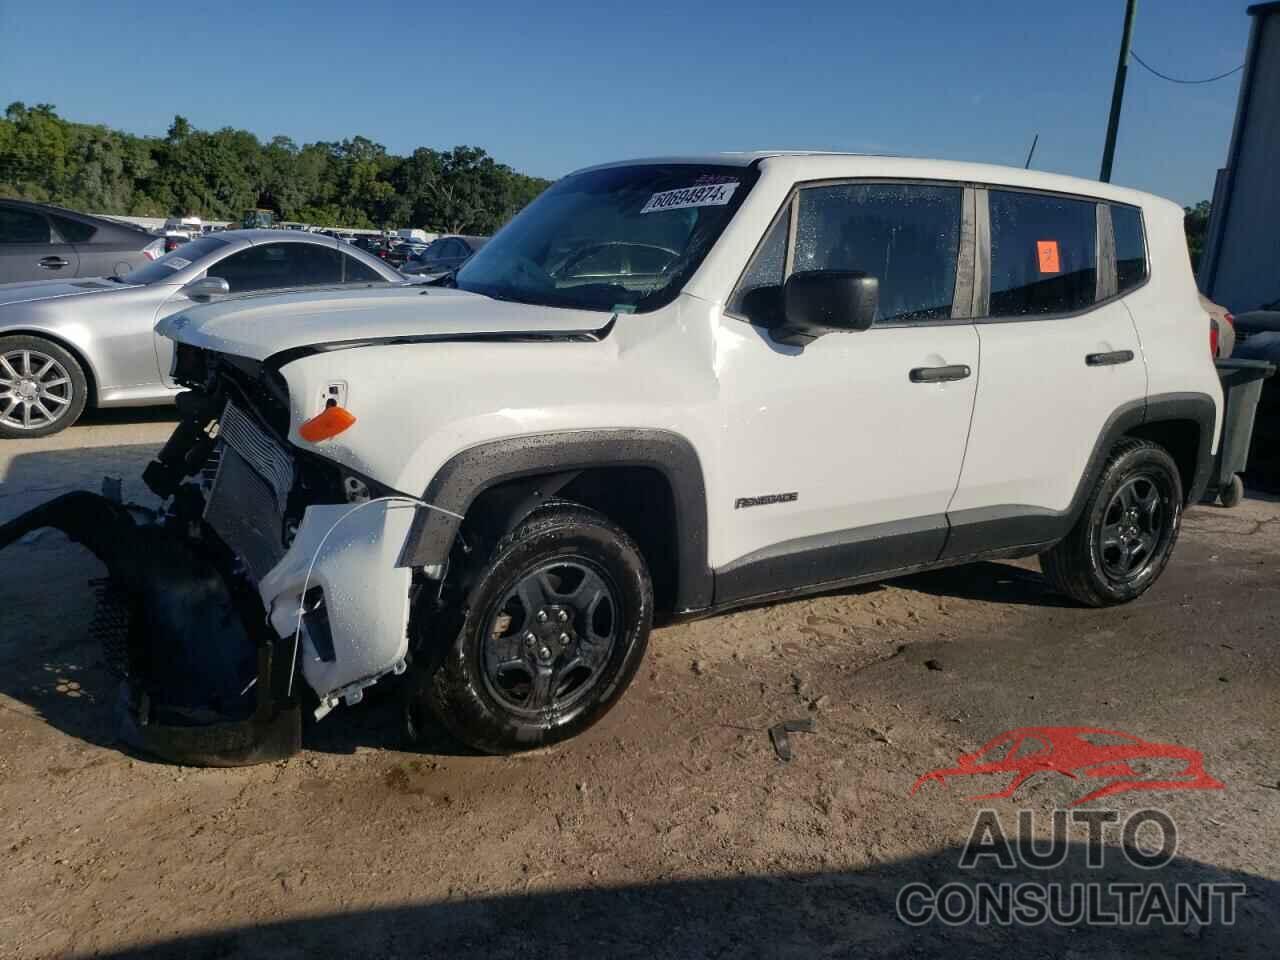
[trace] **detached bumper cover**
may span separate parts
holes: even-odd
[[[99,557],[128,600],[125,677],[120,704],[121,735],[127,743],[165,759],[195,765],[242,765],[287,757],[300,748],[300,719],[296,702],[279,695],[282,677],[276,666],[279,658],[270,637],[251,635],[240,607],[211,563],[161,526],[144,510],[127,508],[105,497],[78,491],[58,498],[0,526],[0,550],[31,531],[47,527],[58,529]]]
[[[343,698],[350,704],[360,700],[360,690],[385,674],[403,672],[408,645],[411,569],[395,566],[417,508],[413,503],[375,500],[361,504],[320,505],[308,507],[288,552],[259,582],[259,592],[273,632],[291,641],[298,634],[299,610],[304,610],[298,655],[302,675],[321,700],[321,715]]]

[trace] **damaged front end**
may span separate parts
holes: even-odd
[[[284,758],[300,750],[302,696],[294,677],[305,679],[317,719],[342,702],[355,703],[378,677],[405,671],[412,570],[395,565],[415,512],[412,504],[376,500],[377,486],[288,445],[289,408],[284,380],[252,361],[180,346],[175,376],[192,390],[177,397],[182,422],[142,477],[164,506],[157,510],[119,503],[118,498],[85,492],[68,493],[0,527],[0,550],[38,528],[56,528],[87,548],[107,567],[109,578],[101,587],[98,626],[109,662],[123,678],[119,706],[122,740],[139,750],[185,765],[242,766]]]

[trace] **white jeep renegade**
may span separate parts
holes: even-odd
[[[598,720],[626,689],[642,658],[651,624],[981,558],[1039,555],[1050,583],[1081,604],[1128,602],[1149,588],[1169,561],[1183,511],[1206,487],[1223,405],[1183,235],[1181,209],[1169,201],[1105,184],[1001,167],[869,156],[761,154],[637,161],[590,168],[557,181],[454,275],[433,286],[309,292],[221,301],[163,321],[159,332],[177,342],[174,376],[187,386],[185,421],[146,477],[171,504],[163,521],[215,567],[245,618],[271,627],[247,633],[231,692],[257,682],[256,711],[294,702],[304,679],[320,716],[386,674],[410,671],[409,726],[428,714],[478,750],[511,751],[561,741]],[[269,755],[246,747],[230,763]]]

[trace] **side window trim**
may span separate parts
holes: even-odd
[[[787,235],[784,258],[783,287],[794,272],[795,260],[796,239],[798,228],[800,185],[796,185],[792,190],[788,198],[786,215],[788,219]],[[777,224],[772,222],[761,242],[762,246],[769,233]]]
[[[962,197],[960,233],[958,246],[955,288],[953,293],[952,320],[970,320],[976,308],[976,295],[978,286],[977,255],[978,220],[977,215],[977,191],[970,185],[964,185]]]
[[[989,313],[991,273],[991,241],[989,191],[984,185],[974,188],[975,216],[975,279],[973,287],[973,305],[970,317],[975,323],[985,320]]]
[[[1118,291],[1115,237],[1111,215],[1111,204],[1099,202],[1096,206],[1097,239],[1096,243],[1097,259],[1095,306],[1106,302],[1116,296]]]

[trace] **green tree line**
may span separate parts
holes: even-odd
[[[421,146],[406,157],[389,153],[384,146],[364,137],[299,145],[285,135],[263,142],[250,132],[229,127],[214,131],[196,130],[183,116],[176,116],[165,137],[141,137],[97,125],[77,123],[59,117],[53,105],[10,103],[0,124],[0,195],[53,203],[88,212],[142,216],[198,216],[211,220],[239,220],[249,208],[270,208],[279,220],[300,221],[314,225],[377,228],[413,226],[440,232],[489,234],[498,228],[549,185],[547,180],[518,173],[477,147],[459,146],[443,152]]]

